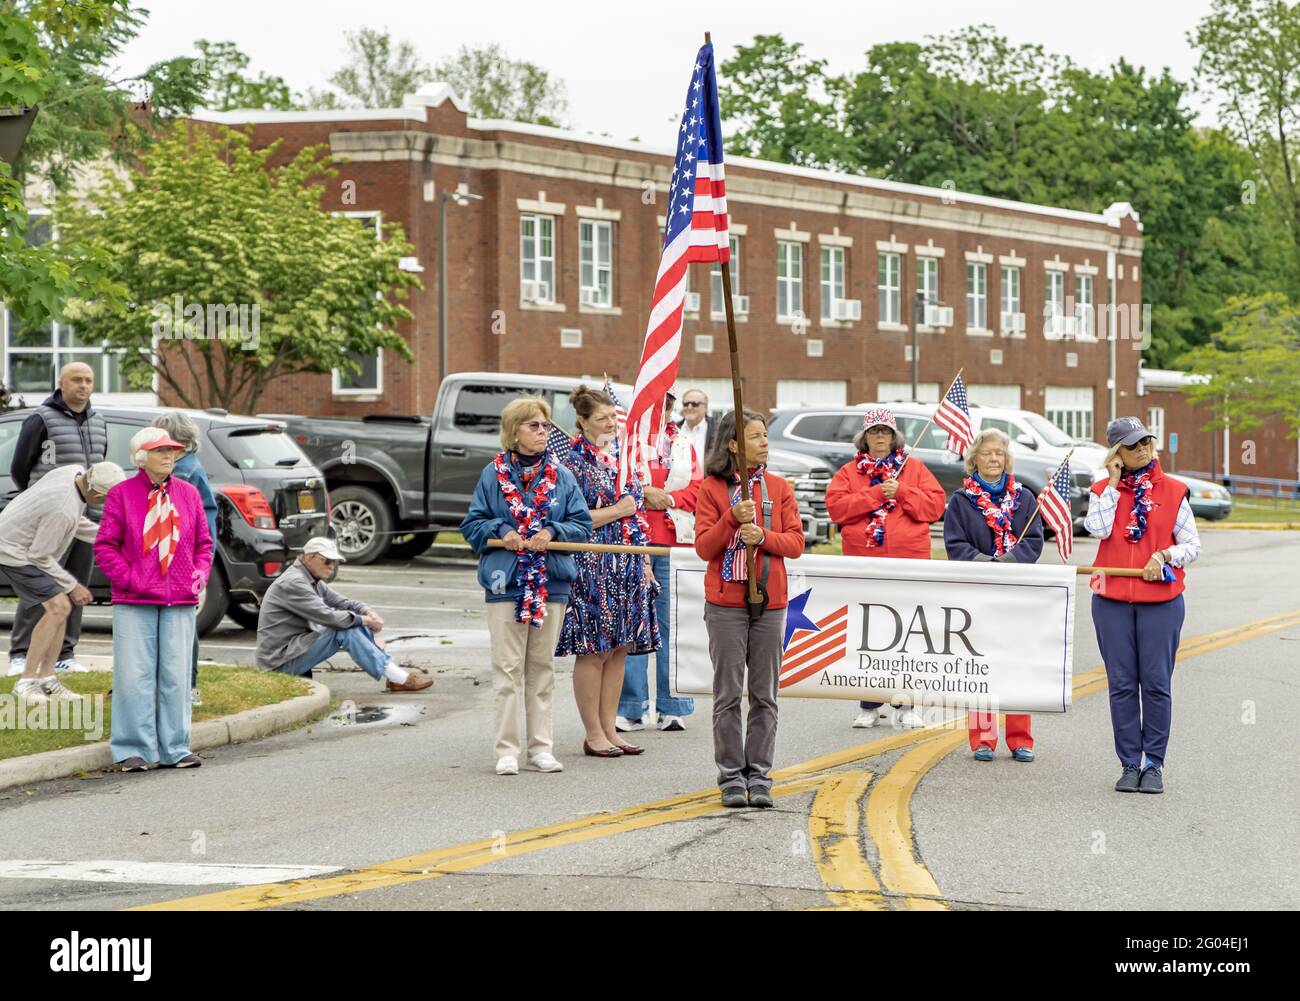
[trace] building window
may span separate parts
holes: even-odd
[[[1065,300],[1065,277],[1063,272],[1053,270],[1047,272],[1046,293],[1046,301],[1049,316],[1064,316]]]
[[[830,321],[834,319],[834,303],[845,299],[845,256],[843,247],[833,246],[822,246],[821,252],[820,296],[821,302],[821,320]]]
[[[579,226],[580,278],[583,299],[588,306],[612,307],[612,223],[603,221],[581,220]]]
[[[777,407],[802,406],[845,406],[847,399],[847,384],[841,380],[777,380]]]
[[[982,263],[967,263],[967,292],[966,296],[967,318],[967,330],[987,330],[987,266]]]
[[[939,259],[934,257],[920,256],[917,260],[916,291],[922,302],[926,305],[937,305],[939,301]],[[917,317],[917,323],[924,324],[924,307],[921,307],[921,315]]]
[[[1046,386],[1045,391],[1045,409],[1047,418],[1073,438],[1087,440],[1091,440],[1093,436],[1093,391],[1091,387],[1060,387]]]
[[[803,248],[801,243],[790,241],[778,241],[777,246],[778,285],[777,294],[777,310],[779,319],[790,319],[803,316],[802,307],[802,263]]]
[[[373,395],[382,393],[383,359],[382,348],[366,355],[353,354],[359,366],[358,372],[335,369],[331,372],[332,392],[336,395]],[[340,214],[354,219],[366,230],[373,233],[376,240],[382,240],[382,213],[369,211],[359,212],[345,212]]]
[[[713,263],[711,270],[711,317],[718,318],[725,316],[725,306],[723,298],[722,267],[721,263]],[[739,247],[740,237],[730,235],[730,271],[733,296],[742,294]]]
[[[520,263],[521,299],[526,302],[555,303],[555,280],[554,217],[546,215],[525,214],[521,217],[521,240]]]
[[[1147,417],[1147,427],[1152,433],[1156,440],[1156,448],[1163,450],[1165,446],[1165,412],[1163,407],[1149,407]]]
[[[901,325],[901,259],[899,253],[882,252],[878,254],[878,293],[879,299],[878,322],[883,324]]]
[[[1093,337],[1095,332],[1095,311],[1093,307],[1093,277],[1089,275],[1075,275],[1075,308],[1078,319],[1078,332],[1080,337]]]
[[[1000,309],[1002,314],[1018,314],[1022,312],[1021,303],[1021,272],[1019,267],[1009,266],[1002,266],[1000,274]],[[1003,319],[1001,325],[1002,333],[1007,333],[1008,320]]]

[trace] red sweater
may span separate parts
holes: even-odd
[[[1143,568],[1155,551],[1175,544],[1174,532],[1179,507],[1189,491],[1185,483],[1163,473],[1157,459],[1152,474],[1152,498],[1156,506],[1148,515],[1147,528],[1141,540],[1131,544],[1124,534],[1133,510],[1134,492],[1121,480],[1117,487],[1119,497],[1111,534],[1100,542],[1094,565],[1122,568]],[[1137,603],[1162,602],[1172,600],[1184,591],[1184,569],[1171,567],[1176,580],[1171,583],[1145,581],[1139,577],[1092,576],[1090,586],[1095,593],[1114,600]],[[1102,479],[1093,484],[1091,491],[1100,497],[1110,480]]]
[[[944,517],[948,500],[937,480],[921,461],[908,459],[899,473],[895,507],[884,519],[884,544],[868,548],[866,530],[873,511],[882,506],[886,499],[881,485],[869,486],[869,478],[858,472],[856,461],[851,461],[838,470],[827,489],[826,500],[829,516],[841,528],[843,555],[928,559],[931,555],[929,524]]]
[[[767,532],[758,549],[757,573],[761,581],[765,562],[771,562],[766,587],[769,597],[768,607],[774,609],[784,608],[789,604],[785,560],[799,557],[804,552],[804,534],[797,503],[787,481],[771,474],[765,474],[761,487],[756,487],[752,498],[758,508],[757,521]],[[711,604],[745,608],[747,591],[746,582],[724,582],[720,576],[723,554],[732,541],[739,526],[732,513],[729,486],[719,478],[710,475],[701,482],[696,507],[696,553],[709,562],[705,583],[706,599]],[[771,515],[765,518],[762,508],[764,498],[771,500]]]

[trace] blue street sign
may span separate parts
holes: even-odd
[[[1177,453],[1178,449],[1178,432],[1170,432],[1168,435],[1168,452],[1172,455]]]

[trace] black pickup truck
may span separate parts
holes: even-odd
[[[442,383],[431,416],[368,416],[358,421],[279,414],[262,416],[281,422],[315,467],[324,473],[329,488],[334,532],[341,552],[352,563],[367,564],[383,558],[410,559],[430,548],[438,531],[456,530],[464,516],[483,468],[500,449],[500,412],[508,401],[522,395],[541,396],[551,405],[553,419],[568,432],[576,431],[576,417],[568,401],[569,393],[581,383],[600,387],[604,377],[573,378],[497,372],[470,372],[449,374]],[[794,483],[809,542],[825,540],[828,528],[823,496],[832,471],[819,459],[786,453],[789,461],[784,468],[776,454],[769,458],[769,468]],[[614,390],[625,407],[633,397],[631,386],[615,383]]]

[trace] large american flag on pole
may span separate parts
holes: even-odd
[[[1053,529],[1059,554],[1063,562],[1068,563],[1072,551],[1073,533],[1074,528],[1070,505],[1070,492],[1071,488],[1069,456],[1067,456],[1040,497],[1039,502],[1044,523]]]
[[[707,42],[698,52],[686,96],[666,206],[664,240],[639,368],[627,420],[628,436],[620,455],[619,490],[649,452],[649,440],[660,433],[665,416],[663,410],[664,397],[676,380],[680,355],[688,264],[728,262],[730,247],[725,192],[722,139],[713,47]]]
[[[968,401],[965,385],[959,373],[954,380],[948,392],[940,403],[933,419],[935,424],[948,431],[947,448],[960,456],[975,441],[970,420]]]

